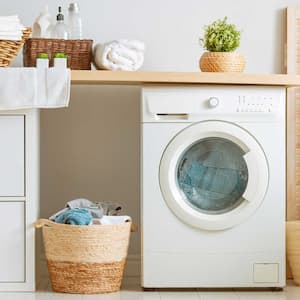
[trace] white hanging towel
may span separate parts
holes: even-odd
[[[70,69],[54,68],[44,68],[46,69],[38,68],[0,68],[0,110],[11,110],[37,108],[51,108],[68,107],[70,96]]]
[[[134,71],[139,69],[142,65],[144,61],[144,54],[145,46],[143,42],[135,40],[120,39],[103,44],[96,44],[94,51],[94,58],[96,65],[99,69],[116,70],[121,70]]]

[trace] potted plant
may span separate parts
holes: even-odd
[[[241,32],[237,30],[235,24],[227,24],[227,16],[222,20],[220,19],[215,21],[211,24],[204,27],[204,37],[200,41],[203,47],[208,52],[204,52],[200,59],[199,64],[201,71],[206,72],[242,72],[245,67],[245,58],[240,54],[233,51],[238,48],[240,44],[240,38]]]

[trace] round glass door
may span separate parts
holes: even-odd
[[[159,177],[161,192],[166,203],[173,213],[183,222],[194,227],[209,230],[223,230],[235,226],[244,221],[253,214],[263,201],[267,190],[269,179],[268,163],[262,148],[255,138],[246,130],[235,124],[223,121],[204,121],[192,125],[179,132],[170,142],[163,153],[160,164]]]
[[[243,157],[245,153],[239,146],[229,140],[222,138],[218,138],[212,137],[199,140],[184,152],[178,163],[177,170],[177,183],[183,198],[191,207],[204,213],[211,214],[221,214],[230,211],[240,205],[245,199],[242,197],[246,189],[248,180],[248,170],[246,162]]]

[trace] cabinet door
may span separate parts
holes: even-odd
[[[24,209],[25,205],[24,202],[0,202],[0,275],[0,282],[25,282],[25,225]]]
[[[25,119],[25,115],[0,115],[0,197],[13,196],[24,196],[25,193],[24,188],[24,164],[25,148],[24,139]]]

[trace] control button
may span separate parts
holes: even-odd
[[[219,99],[216,97],[212,97],[208,99],[208,103],[209,107],[214,108],[218,106],[219,104]]]

